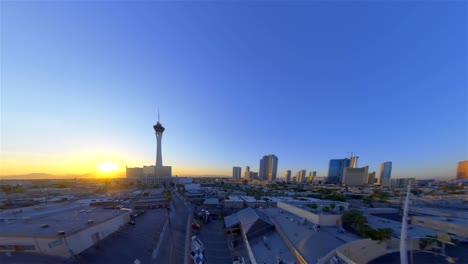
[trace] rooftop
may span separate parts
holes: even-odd
[[[64,231],[67,233],[72,233],[88,226],[88,221],[92,219],[95,224],[123,214],[128,214],[128,211],[102,209],[83,205],[77,205],[69,207],[61,208],[47,208],[35,214],[25,211],[23,213],[13,214],[10,218],[3,217],[0,222],[0,234],[5,235],[5,234],[12,235],[22,234],[37,235],[56,235],[58,231]],[[43,225],[48,225],[48,227],[42,228]]]
[[[304,219],[280,209],[280,208],[271,207],[263,210],[274,222],[275,221],[289,240],[305,259],[309,263],[316,263],[317,259],[324,256],[337,247],[349,242],[360,239],[353,235],[345,233],[339,233],[338,227],[321,227],[319,231],[315,231],[313,228],[313,223],[304,220]]]
[[[272,230],[262,236],[249,240],[250,246],[257,262],[258,263],[277,263],[277,258],[281,259],[285,263],[295,263],[296,261],[295,257],[287,247],[279,235],[275,230]],[[264,236],[266,238],[264,241]]]
[[[218,205],[219,203],[219,199],[217,198],[206,198],[204,202],[204,205]]]
[[[374,228],[389,228],[393,229],[393,236],[400,237],[401,231],[401,227],[402,223],[400,222],[372,215],[366,215],[365,216],[367,219],[370,226]],[[408,224],[408,228],[407,235],[408,238],[415,238],[424,237],[428,235],[436,235],[441,232],[426,228]]]
[[[224,200],[226,201],[231,202],[245,202],[238,196],[229,196],[228,199]]]

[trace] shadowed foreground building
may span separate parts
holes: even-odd
[[[78,254],[97,243],[119,229],[122,226],[128,223],[129,219],[129,211],[125,210],[109,210],[81,205],[50,207],[38,211],[33,207],[22,209],[21,218],[16,217],[12,217],[12,210],[6,210],[0,213],[0,252],[16,251],[27,252],[33,252],[48,255],[67,257]]]

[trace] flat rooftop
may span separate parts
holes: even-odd
[[[260,236],[249,240],[250,246],[257,262],[258,263],[277,263],[277,258],[281,259],[285,263],[295,263],[296,259],[292,253],[288,248],[279,235],[275,230],[271,230],[263,236]],[[266,237],[266,244],[264,241],[264,237]]]
[[[217,198],[206,198],[204,202],[204,205],[219,205],[219,199]]]
[[[306,200],[283,199],[278,202],[283,202],[294,206],[309,212],[316,214],[329,214],[331,213],[326,213],[322,211],[320,207],[317,209],[313,209],[307,206],[307,204],[311,204],[314,203],[321,206],[327,206],[333,202],[336,206],[334,210],[336,212],[340,211],[338,209],[339,205],[344,205],[346,209],[348,205],[349,204],[336,201],[327,200],[323,200],[312,198],[306,198],[308,200]]]
[[[250,196],[241,196],[240,198],[246,202],[255,202],[257,201],[254,197]]]
[[[58,210],[55,208],[41,212],[42,214],[33,215],[20,213],[15,215],[6,221],[0,221],[0,235],[57,235],[57,231],[64,231],[68,234],[82,229],[88,226],[88,220],[93,220],[95,224],[110,219],[119,215],[128,214],[128,211],[120,210],[114,210],[104,209],[81,205],[77,207],[71,207],[64,210]],[[45,228],[40,227],[45,224],[50,225]]]
[[[339,233],[339,227],[321,227],[319,231],[315,231],[313,228],[313,223],[306,221],[302,225],[303,218],[297,216],[279,208],[270,207],[263,210],[272,220],[277,223],[289,240],[305,259],[309,263],[316,263],[318,258],[320,258],[324,256],[334,249],[346,243],[360,239],[359,237],[346,233]]]
[[[396,237],[400,237],[401,231],[401,227],[402,223],[400,222],[372,215],[365,214],[364,216],[366,217],[370,226],[374,228],[390,228],[394,230],[393,235]],[[407,238],[416,238],[425,237],[428,235],[436,235],[441,232],[430,229],[409,224],[408,223]]]
[[[245,202],[238,196],[229,196],[227,200],[226,198],[225,201],[232,202]]]

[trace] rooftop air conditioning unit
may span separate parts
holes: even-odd
[[[42,227],[40,228],[46,228],[50,226],[48,224],[44,224],[40,226]]]
[[[65,231],[61,230],[62,231],[58,231],[57,234],[60,235],[64,235],[67,233]]]
[[[94,223],[94,220],[88,220],[87,224],[88,222],[88,225],[90,225]]]

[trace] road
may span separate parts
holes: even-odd
[[[185,251],[185,243],[186,237],[187,221],[189,214],[189,209],[185,205],[182,199],[180,199],[176,193],[172,191],[172,204],[171,208],[170,221],[171,225],[168,226],[167,230],[164,235],[163,239],[155,259],[152,260],[154,264],[160,263],[171,264],[180,264],[184,263]]]

